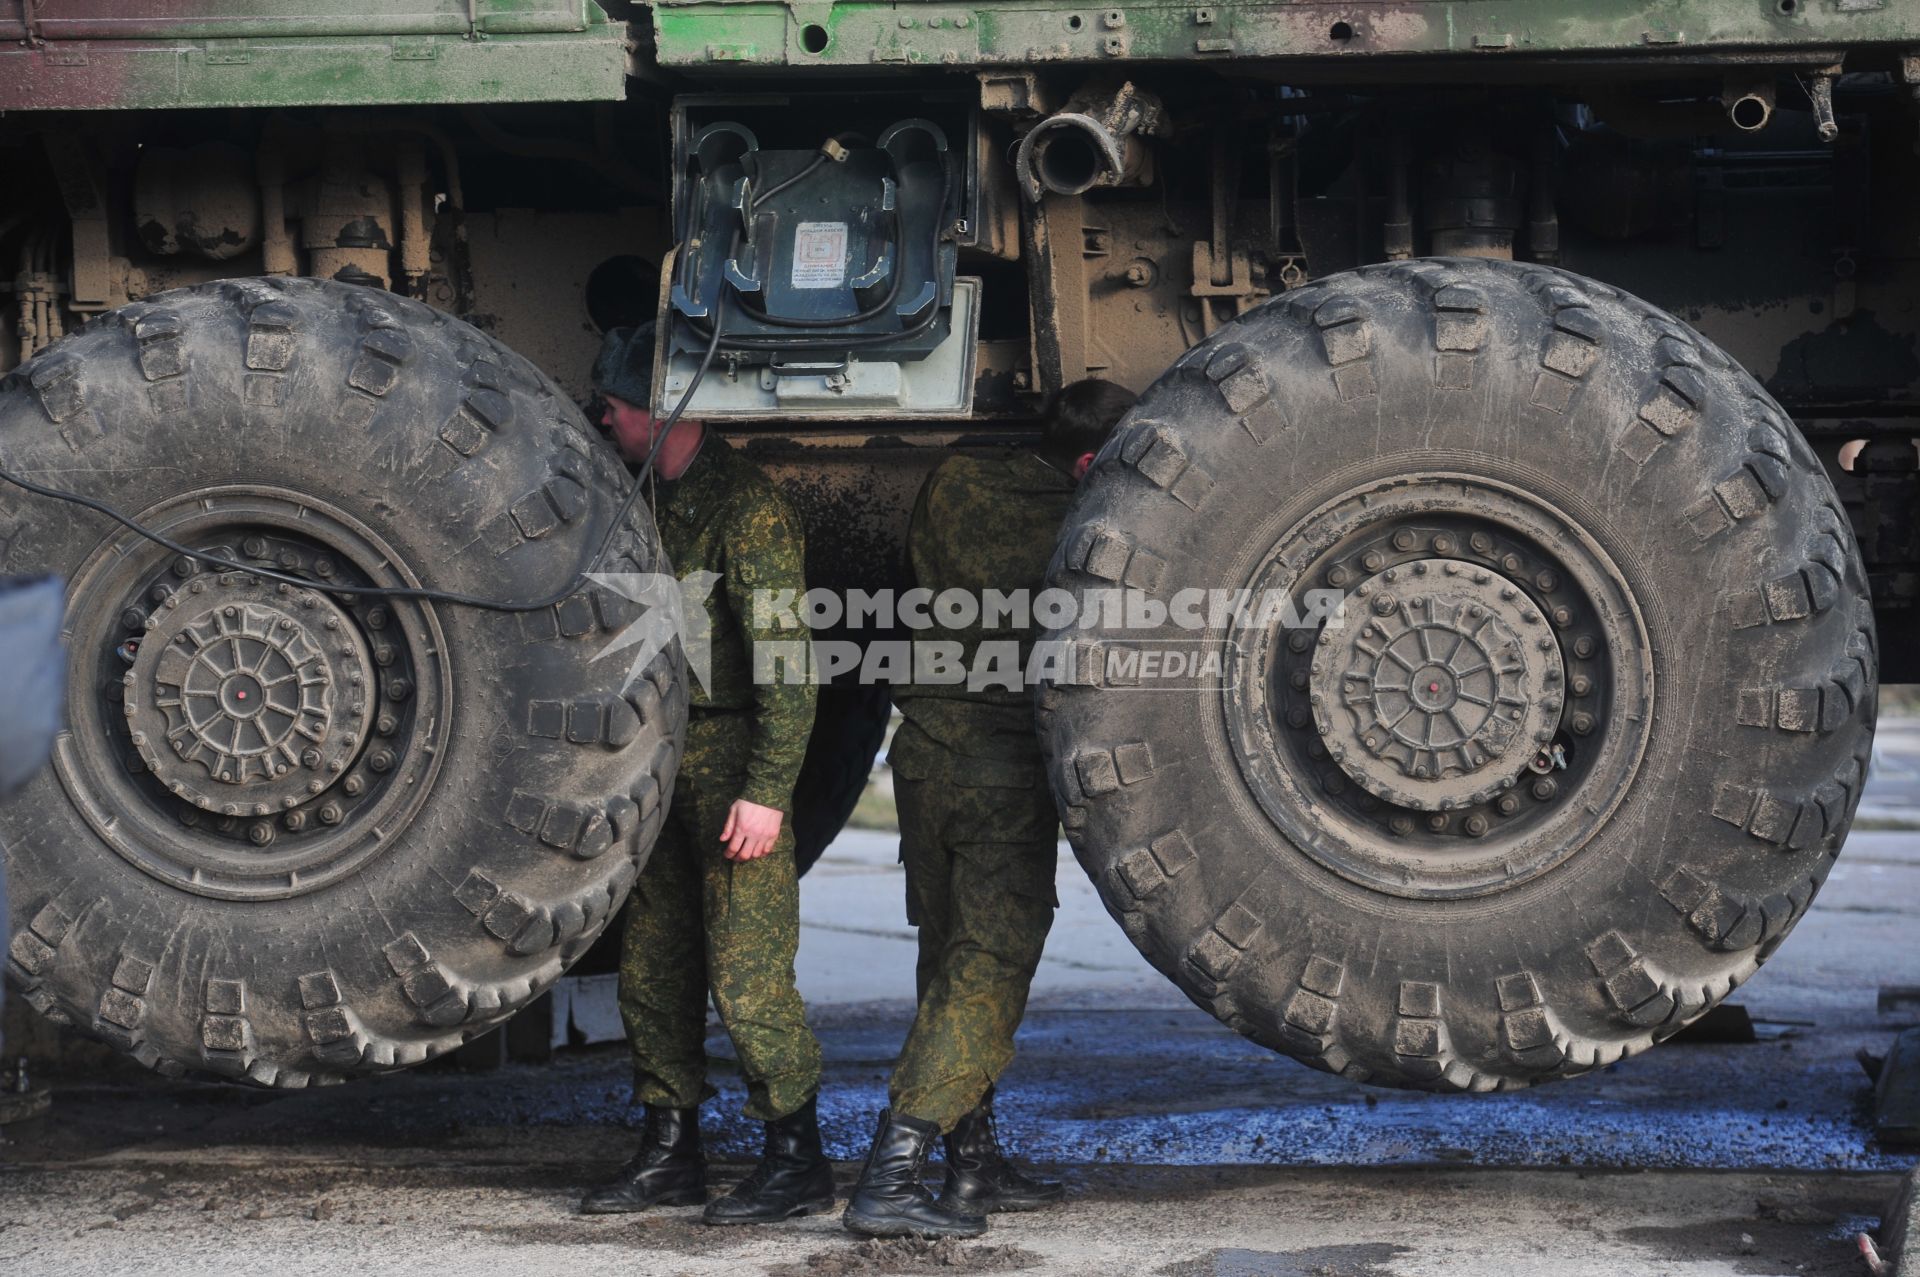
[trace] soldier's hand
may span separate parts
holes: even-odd
[[[777,809],[760,805],[743,799],[736,799],[731,806],[725,826],[720,835],[720,841],[726,844],[725,858],[737,861],[749,861],[765,856],[772,851],[781,828],[783,813]]]

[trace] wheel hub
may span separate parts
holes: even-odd
[[[205,810],[236,816],[265,816],[295,806],[324,790],[345,770],[366,735],[370,715],[367,646],[345,613],[323,595],[239,574],[198,577],[152,613],[127,677],[124,710],[134,747],[155,776],[172,792]]]
[[[1425,559],[1388,569],[1361,582],[1347,598],[1347,625],[1322,632],[1311,665],[1315,722],[1331,756],[1349,777],[1375,796],[1400,806],[1433,811],[1484,802],[1516,783],[1539,747],[1550,741],[1562,707],[1563,670],[1559,650],[1544,619],[1519,587],[1498,573],[1451,560]]]

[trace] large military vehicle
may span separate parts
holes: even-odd
[[[1591,1070],[1673,1034],[1752,974],[1803,914],[1844,840],[1867,770],[1878,679],[1916,678],[1916,426],[1920,424],[1920,13],[1894,0],[1287,0],[1270,3],[761,0],[316,0],[26,1],[0,11],[0,243],[12,296],[0,313],[0,568],[69,578],[70,720],[51,768],[0,812],[13,903],[9,977],[37,1009],[157,1066],[293,1087],[423,1061],[497,1024],[555,980],[603,932],[643,862],[673,780],[686,674],[671,649],[622,689],[620,661],[593,661],[643,610],[597,575],[660,568],[645,505],[578,408],[601,331],[659,318],[659,413],[683,406],[760,459],[806,509],[814,585],[885,588],[913,488],[943,450],[1023,441],[1060,385],[1101,375],[1144,396],[1092,472],[1056,552],[1053,585],[1082,604],[1036,706],[1066,832],[1121,926],[1172,981],[1238,1031],[1316,1066],[1377,1084],[1489,1091]],[[851,685],[830,698],[801,802],[817,850],[867,766],[883,694]],[[1339,609],[1185,616],[1183,590],[1336,592]],[[1168,607],[1135,618],[1097,604],[1119,588]]]

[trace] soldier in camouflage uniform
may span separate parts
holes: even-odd
[[[681,421],[659,447],[656,521],[662,547],[678,574],[706,570],[719,578],[704,603],[711,626],[711,667],[705,686],[692,689],[686,745],[667,818],[627,909],[618,998],[634,1057],[636,1097],[647,1106],[640,1154],[581,1202],[584,1213],[614,1213],[706,1201],[697,1108],[709,1096],[704,1039],[709,995],[735,1047],[748,1090],[746,1113],[766,1123],[765,1157],[741,1184],[706,1207],[707,1223],[759,1223],[832,1209],[831,1166],[822,1150],[815,1109],[822,1053],[805,1020],[794,972],[799,927],[797,877],[787,811],[813,721],[816,689],[804,677],[755,682],[754,646],[805,638],[755,621],[753,599],[759,590],[804,592],[802,526],[788,503],[751,461],[693,421]],[[595,368],[595,385],[608,405],[605,422],[630,461],[645,458],[661,424],[650,417],[653,331],[647,326],[610,332]]]
[[[894,688],[903,719],[891,746],[910,922],[918,927],[917,1015],[890,1081],[890,1106],[843,1221],[851,1230],[878,1235],[971,1236],[984,1231],[989,1212],[1040,1208],[1062,1196],[1061,1185],[1033,1179],[1011,1166],[998,1150],[991,1105],[993,1083],[1012,1058],[1014,1038],[1055,909],[1056,817],[1034,728],[1030,690],[915,683]],[[1062,390],[1039,450],[994,458],[950,457],[921,488],[907,536],[914,583],[933,592],[1040,591],[1057,533],[1093,455],[1134,399],[1113,383],[1089,379]],[[981,643],[1016,641],[1023,671],[1035,638],[1034,627],[989,629],[978,623],[961,631],[937,626],[922,637],[961,643],[969,669]],[[938,1202],[919,1183],[919,1163],[936,1135],[946,1135],[947,1179]]]

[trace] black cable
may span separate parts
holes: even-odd
[[[755,194],[749,185],[747,206],[743,211],[746,218],[750,221],[758,204],[781,193],[809,177],[828,162],[828,156],[823,152],[815,155],[810,163],[797,172],[763,192]]]
[[[686,410],[720,347],[722,306],[716,306],[714,333],[684,395],[660,428],[630,490],[596,550],[564,588],[544,598],[526,602],[507,602],[455,592],[416,587],[356,587],[326,584],[253,565],[240,563],[186,546],[148,528],[101,501],[83,495],[37,484],[0,467],[0,479],[35,495],[74,504],[101,514],[140,536],[171,551],[221,570],[238,572],[331,595],[382,598],[408,598],[507,613],[542,611],[571,597],[592,574],[598,571],[620,528],[626,524],[665,441]]]

